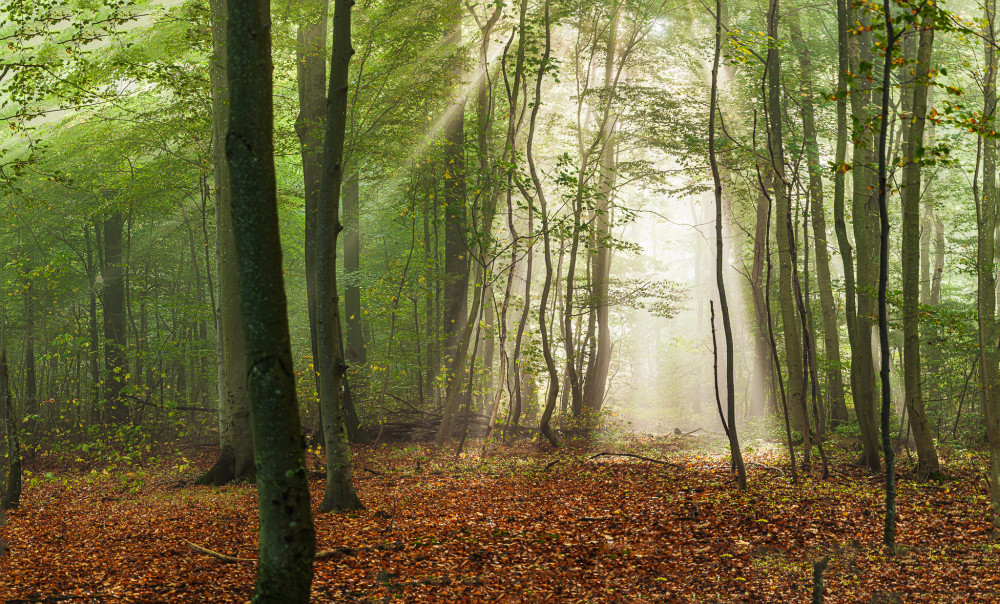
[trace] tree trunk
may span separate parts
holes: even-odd
[[[800,401],[804,391],[804,374],[802,350],[794,303],[789,234],[786,228],[790,207],[789,187],[786,180],[784,155],[783,151],[781,65],[778,45],[779,0],[771,0],[768,15],[768,35],[776,42],[769,47],[767,58],[767,121],[768,143],[773,174],[773,188],[775,200],[776,238],[779,268],[779,301],[785,345],[785,362],[788,373],[787,397],[789,401]],[[794,426],[807,430],[804,419],[793,412]]]
[[[722,207],[723,193],[715,146],[715,126],[718,92],[718,77],[722,40],[722,0],[716,0],[715,38],[714,57],[711,80],[711,95],[709,107],[710,112],[708,130],[709,158],[712,172],[715,201],[716,280],[725,337],[726,355],[727,419],[731,458],[737,473],[737,483],[739,491],[745,491],[747,487],[745,467],[737,433],[735,403],[733,334],[730,320],[723,269],[724,248],[723,243]]]
[[[104,219],[103,229],[102,304],[103,308],[105,365],[105,398],[108,406],[110,423],[119,424],[128,418],[128,410],[123,395],[128,371],[125,314],[125,291],[123,275],[123,263],[122,234],[124,222],[121,214],[114,211]]]
[[[336,271],[337,239],[342,228],[339,217],[341,189],[344,175],[343,154],[347,117],[349,64],[354,51],[351,40],[351,0],[336,0],[334,6],[334,37],[327,102],[326,129],[321,190],[317,215],[317,328],[320,369],[320,400],[324,429],[327,479],[325,493],[320,509],[324,511],[363,508],[353,484],[346,426],[343,385],[347,367],[344,355]]]
[[[313,373],[317,391],[320,377],[317,335],[316,290],[316,216],[322,176],[323,137],[325,132],[327,32],[329,0],[319,0],[307,3],[304,9],[304,21],[298,25],[296,50],[297,84],[299,107],[295,128],[300,145],[300,153],[303,172],[304,222],[304,255],[307,307],[309,320]],[[316,413],[321,422],[322,413]]]
[[[315,538],[297,402],[284,287],[274,165],[272,76],[269,1],[231,1],[228,7],[228,81],[231,94],[229,127],[226,137],[226,153],[232,181],[232,211],[239,272],[239,299],[246,349],[246,373],[251,402],[251,423],[254,437],[259,516],[259,555],[254,603],[308,603],[310,596]]]
[[[982,197],[974,182],[977,207],[978,241],[977,254],[978,295],[977,302],[980,357],[981,395],[990,450],[989,475],[989,491],[992,508],[991,538],[995,541],[1000,539],[1000,366],[1000,358],[996,345],[998,326],[996,318],[996,275],[994,266],[995,245],[994,234],[998,225],[998,207],[996,185],[997,144],[995,138],[981,135],[980,141],[983,159],[983,180]],[[983,80],[984,94],[984,119],[995,119],[997,102],[996,85],[997,59],[995,46],[996,0],[988,0],[985,6],[984,25],[986,75]]]
[[[36,362],[34,348],[34,308],[32,287],[29,280],[25,286],[24,296],[25,310],[25,325],[24,329],[25,349],[24,368],[25,366],[24,413],[29,416],[37,416],[40,412],[37,390]]]
[[[890,372],[891,364],[887,312],[887,294],[890,227],[887,200],[889,193],[887,167],[888,124],[890,120],[891,72],[896,34],[891,12],[890,0],[883,0],[883,16],[885,20],[886,37],[881,84],[881,97],[878,148],[878,211],[880,231],[879,243],[878,294],[877,304],[880,353],[881,412],[881,430],[883,453],[885,460],[885,511],[883,543],[890,555],[895,554],[895,496],[894,451],[892,447],[890,432],[891,395]]]
[[[4,425],[6,445],[6,474],[5,489],[0,489],[0,494],[4,498],[0,502],[0,510],[7,509],[15,509],[19,507],[22,475],[19,433],[19,422],[9,386],[9,372],[5,348],[0,353],[0,411],[4,418]]]
[[[219,437],[220,455],[214,467],[198,479],[198,484],[220,485],[239,479],[251,479],[254,475],[253,434],[250,423],[250,404],[246,381],[246,356],[239,304],[239,279],[232,216],[232,193],[229,170],[225,155],[225,138],[229,127],[230,93],[228,85],[227,32],[227,0],[211,0],[213,48],[210,69],[212,93],[214,173],[214,189],[216,220],[216,258],[219,293],[217,316]]]
[[[469,245],[466,239],[466,226],[464,120],[466,102],[464,96],[460,96],[448,110],[449,117],[444,127],[444,206],[445,222],[444,297],[442,313],[443,317],[445,364],[453,368],[457,363],[457,347],[468,312],[468,287],[470,275],[470,260]],[[456,1],[452,7],[456,24],[446,41],[448,45],[458,47],[461,43],[462,8]],[[456,64],[453,76],[456,82],[461,81],[462,71],[460,64]],[[462,376],[449,369],[448,374],[450,380],[461,380]]]
[[[845,422],[848,418],[842,377],[838,326],[836,308],[831,285],[826,223],[822,186],[823,179],[815,121],[814,95],[811,83],[813,71],[810,52],[800,30],[798,13],[792,13],[790,24],[792,38],[798,48],[802,87],[802,96],[800,102],[803,125],[803,136],[809,176],[808,186],[816,257],[815,261],[823,327],[827,387],[832,419],[837,423]]]
[[[529,167],[529,172],[539,207],[542,224],[543,248],[545,263],[545,275],[539,305],[539,325],[542,351],[549,377],[549,387],[545,406],[540,421],[539,430],[549,441],[552,446],[558,446],[560,441],[550,425],[558,397],[559,389],[559,374],[552,354],[549,330],[546,317],[547,306],[553,279],[551,240],[549,229],[549,218],[545,196],[534,160],[533,149],[538,111],[542,98],[541,94],[542,84],[549,62],[551,47],[551,29],[549,0],[545,0],[544,7],[545,37],[545,46],[535,82],[535,93],[526,145],[526,155]]]
[[[903,302],[903,368],[906,408],[918,454],[918,475],[924,479],[939,472],[938,459],[922,397],[919,325],[920,307],[920,265],[921,257],[920,208],[923,143],[927,109],[928,75],[934,37],[933,20],[926,15],[922,21],[916,58],[916,65],[912,66],[912,115],[902,115],[902,121],[909,126],[903,128],[905,146],[901,193],[902,219],[902,242],[901,246]]]
[[[866,80],[871,74],[862,72],[862,67],[872,65],[871,49],[873,41],[868,13],[862,11],[856,16],[866,30],[860,36],[850,36],[848,44],[849,71],[856,75],[855,86],[849,95],[856,127],[852,166],[853,184],[853,228],[857,253],[856,285],[849,294],[849,298],[856,296],[856,304],[852,298],[847,305],[855,335],[851,345],[853,399],[862,439],[864,461],[874,475],[881,471],[878,442],[879,435],[876,420],[876,400],[874,358],[872,347],[872,322],[877,310],[872,293],[877,289],[877,234],[878,214],[876,189],[873,175],[875,140],[870,126],[872,89]],[[853,306],[856,312],[849,312]]]

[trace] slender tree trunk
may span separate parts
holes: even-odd
[[[890,554],[895,554],[895,525],[896,521],[895,498],[894,454],[891,441],[890,428],[890,418],[892,403],[890,377],[890,352],[887,313],[887,292],[890,227],[887,200],[889,194],[887,167],[887,142],[891,89],[890,83],[893,54],[897,36],[892,17],[890,0],[884,0],[883,7],[886,31],[885,55],[883,61],[881,105],[878,150],[878,200],[880,235],[878,282],[878,325],[881,359],[880,377],[881,381],[881,426],[882,444],[886,468],[884,533],[883,542]]]
[[[789,187],[786,180],[783,144],[782,111],[781,62],[777,43],[779,39],[779,0],[770,0],[768,15],[768,35],[776,42],[769,47],[767,58],[767,119],[768,145],[772,165],[776,216],[776,236],[779,270],[779,301],[785,345],[785,362],[788,373],[788,385],[787,394],[790,401],[800,400],[804,391],[804,374],[801,341],[796,316],[792,286],[792,270],[789,235],[786,226],[790,209]],[[803,418],[793,414],[795,427],[809,430]]]
[[[926,15],[922,20],[915,65],[910,69],[914,82],[912,86],[912,114],[902,116],[903,122],[909,125],[904,129],[905,163],[902,172],[901,203],[902,209],[902,242],[901,246],[903,299],[903,368],[906,408],[916,445],[918,458],[918,474],[922,479],[939,472],[938,458],[924,405],[921,387],[921,369],[919,323],[920,257],[921,253],[920,208],[923,143],[927,109],[928,79],[934,33],[932,18]]]
[[[546,315],[548,301],[553,279],[552,255],[549,216],[544,192],[534,160],[533,149],[538,111],[542,98],[541,93],[542,83],[549,64],[551,49],[551,29],[549,0],[544,1],[545,45],[535,83],[535,93],[526,145],[526,155],[529,167],[529,172],[539,207],[542,225],[543,251],[545,262],[545,275],[539,305],[539,326],[542,350],[549,377],[549,387],[545,406],[540,421],[539,430],[549,441],[552,446],[559,446],[559,440],[550,423],[557,402],[559,390],[559,374],[552,354],[549,330]]]
[[[105,393],[111,422],[117,424],[127,419],[128,411],[123,395],[128,373],[125,313],[125,292],[123,274],[124,263],[122,245],[123,216],[119,213],[114,212],[104,219],[103,234],[104,262],[102,268],[102,300],[104,324],[105,352]]]
[[[19,430],[20,423],[9,387],[9,371],[7,361],[6,349],[1,349],[0,354],[0,413],[3,413],[6,445],[6,480],[0,492],[3,498],[0,502],[0,511],[7,509],[15,509],[19,507],[21,491],[21,483],[22,475]]]
[[[40,413],[37,388],[36,362],[34,348],[34,308],[32,287],[30,281],[25,284],[24,294],[25,324],[24,330],[25,346],[24,368],[25,374],[24,403],[24,413],[29,416],[36,416]],[[37,416],[34,422],[37,424]]]
[[[296,133],[299,140],[304,190],[304,254],[307,306],[309,320],[313,373],[317,391],[320,378],[317,333],[316,288],[316,219],[322,176],[323,137],[325,129],[326,85],[326,64],[329,0],[316,0],[306,4],[304,8],[304,21],[298,25],[296,53],[297,83],[299,110],[295,124]],[[317,415],[322,420],[320,411]]]
[[[97,267],[93,257],[90,233],[90,224],[86,223],[84,229],[86,252],[86,269],[89,280],[89,286],[88,290],[89,300],[88,308],[89,348],[87,353],[90,371],[92,399],[91,415],[93,420],[99,423],[100,419],[100,369],[99,364],[100,344],[97,313]]]
[[[997,144],[994,137],[980,136],[983,161],[983,185],[981,198],[977,185],[974,189],[977,205],[978,242],[977,253],[978,292],[977,305],[979,329],[981,394],[987,433],[990,447],[989,478],[989,489],[992,512],[991,539],[1000,541],[1000,366],[1000,356],[996,346],[998,327],[996,316],[996,274],[994,268],[995,245],[994,234],[998,225],[998,207],[996,181]],[[996,115],[997,97],[996,88],[997,66],[997,54],[994,47],[995,35],[996,0],[988,0],[985,6],[984,26],[986,74],[984,80],[984,119],[994,119]]]
[[[333,46],[327,102],[326,129],[321,187],[317,216],[317,330],[320,359],[320,399],[326,448],[326,486],[324,499],[320,507],[322,511],[358,509],[363,507],[356,493],[353,483],[343,400],[345,374],[347,367],[344,356],[336,265],[338,235],[342,229],[339,216],[340,212],[341,187],[344,175],[343,154],[347,120],[349,63],[354,52],[351,39],[351,14],[352,0],[334,0]]]
[[[464,136],[465,96],[460,96],[448,110],[449,117],[444,127],[444,208],[445,220],[444,283],[442,315],[444,332],[444,363],[453,368],[458,362],[456,349],[464,327],[464,321],[468,314],[468,290],[471,267],[469,245],[466,239],[466,227],[467,215],[465,191],[466,183]],[[462,6],[454,0],[450,8],[454,15],[455,25],[446,42],[450,47],[458,47],[461,43]],[[457,83],[462,78],[462,65],[456,64],[452,75]],[[449,368],[448,380],[461,380],[462,377]]]
[[[813,71],[810,50],[803,38],[799,25],[799,15],[793,12],[790,21],[791,36],[798,49],[802,86],[802,96],[800,102],[803,125],[803,135],[809,175],[809,195],[816,257],[815,261],[822,319],[828,397],[832,418],[837,423],[846,422],[848,417],[841,371],[839,332],[836,309],[831,283],[825,212],[822,186],[823,179],[815,121],[814,94],[811,83]]]
[[[367,363],[367,346],[364,336],[359,278],[361,241],[360,234],[360,187],[359,174],[356,169],[348,175],[343,186],[343,214],[345,223],[344,244],[344,265],[347,282],[345,286],[345,308],[347,332],[346,349],[342,354],[348,363],[361,366]],[[345,378],[345,390],[344,405],[347,432],[350,442],[366,442],[367,437],[361,428],[357,413],[357,398],[368,388],[361,372],[357,372],[353,384],[349,386]],[[343,339],[339,346],[345,346]]]
[[[606,392],[613,344],[611,340],[609,294],[609,284],[612,255],[611,241],[612,217],[612,199],[614,194],[616,175],[616,163],[614,137],[615,131],[615,115],[610,106],[614,95],[610,92],[617,87],[615,69],[620,7],[616,5],[610,18],[607,37],[605,57],[604,87],[608,92],[601,126],[600,165],[595,208],[594,227],[596,231],[597,245],[592,264],[592,297],[597,326],[596,347],[594,351],[594,364],[586,379],[585,406],[596,416],[602,408]]]
[[[709,149],[709,158],[711,166],[715,199],[716,281],[725,338],[726,354],[727,420],[731,459],[737,473],[737,483],[739,491],[745,491],[747,487],[745,466],[737,434],[735,402],[733,333],[730,320],[723,269],[724,248],[723,243],[722,207],[723,193],[715,146],[715,126],[718,92],[718,74],[722,42],[722,0],[716,0],[715,43],[711,82],[710,112],[708,129]]]

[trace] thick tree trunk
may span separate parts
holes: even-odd
[[[334,37],[327,102],[326,129],[321,187],[317,218],[317,330],[320,361],[320,400],[324,428],[327,482],[323,501],[319,509],[325,511],[363,508],[354,489],[346,427],[344,396],[344,378],[347,367],[344,355],[336,265],[338,235],[342,229],[339,217],[341,190],[344,174],[343,155],[347,116],[349,64],[354,51],[352,46],[350,12],[353,0],[336,0],[334,14]]]
[[[872,66],[871,48],[873,40],[870,28],[870,17],[863,11],[857,17],[866,29],[860,36],[850,36],[848,44],[849,72],[856,74],[855,85],[849,96],[856,125],[852,164],[853,186],[853,228],[857,255],[856,287],[852,289],[857,301],[850,300],[846,308],[855,307],[848,324],[853,323],[855,335],[851,345],[853,400],[862,438],[864,462],[873,474],[882,470],[878,444],[879,434],[876,418],[877,403],[872,335],[873,319],[877,312],[876,302],[872,294],[877,288],[878,275],[877,266],[878,213],[874,165],[874,151],[876,144],[870,123],[872,91],[867,79],[868,74],[861,74],[862,66]]]
[[[920,306],[919,302],[921,249],[920,218],[920,200],[922,189],[922,166],[924,130],[927,110],[928,78],[934,35],[933,22],[925,16],[920,32],[915,65],[906,71],[912,71],[912,114],[903,114],[902,121],[909,126],[904,128],[905,164],[902,171],[901,204],[902,208],[902,242],[901,246],[903,299],[903,368],[906,408],[918,455],[918,474],[922,479],[939,472],[938,458],[924,405],[921,387],[921,368],[919,326]]]
[[[216,222],[216,260],[219,292],[217,316],[219,436],[220,456],[213,468],[197,480],[199,484],[221,485],[236,480],[249,479],[254,476],[253,442],[250,421],[250,403],[246,383],[246,357],[239,305],[239,279],[232,216],[232,194],[229,170],[225,155],[225,139],[229,123],[228,61],[226,55],[227,0],[211,0],[213,48],[209,73],[212,88],[214,183]]]
[[[226,154],[232,181],[232,209],[239,275],[239,298],[247,361],[245,370],[251,402],[251,423],[254,435],[259,522],[259,555],[254,603],[307,603],[310,598],[315,537],[299,415],[287,317],[287,304],[284,285],[273,152],[273,112],[269,1],[231,0],[227,16],[230,118],[226,141]]]

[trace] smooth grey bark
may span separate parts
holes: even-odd
[[[752,380],[750,406],[750,415],[762,414],[767,406],[769,393],[773,409],[779,408],[776,398],[777,385],[773,379],[774,367],[771,360],[768,337],[768,310],[765,300],[764,268],[767,263],[766,255],[767,241],[770,236],[769,219],[769,201],[763,193],[758,196],[755,212],[756,217],[753,244],[753,255],[750,276],[750,285],[755,316],[756,328],[754,332],[754,360],[752,372]]]
[[[88,301],[88,323],[89,349],[87,355],[90,372],[92,397],[91,406],[91,419],[99,423],[100,413],[100,343],[98,325],[97,300],[97,267],[93,257],[93,247],[91,243],[91,233],[89,220],[84,227],[86,262],[86,270],[89,282]]]
[[[849,72],[855,74],[854,83],[849,95],[855,126],[852,165],[852,225],[855,239],[856,261],[855,279],[849,291],[848,301],[849,327],[853,323],[854,337],[851,343],[851,376],[854,405],[862,440],[864,462],[873,474],[881,473],[881,461],[879,455],[879,430],[876,420],[876,407],[877,399],[872,341],[872,319],[877,313],[876,302],[872,294],[877,288],[878,274],[877,267],[878,213],[875,174],[875,151],[876,141],[871,129],[872,111],[872,87],[867,81],[871,73],[862,73],[863,67],[872,65],[872,37],[870,17],[865,10],[854,15],[866,31],[856,36],[846,36],[846,14],[841,42],[846,45]]]
[[[922,190],[922,168],[924,132],[928,104],[929,72],[934,36],[933,19],[927,14],[922,20],[916,54],[916,64],[912,66],[912,114],[903,114],[904,130],[904,165],[902,171],[901,204],[902,208],[902,241],[901,245],[903,304],[903,371],[906,408],[918,456],[918,476],[924,479],[939,472],[939,462],[924,404],[921,383],[921,360],[919,327],[920,305],[920,267],[922,246],[920,230],[920,202]]]
[[[346,425],[344,398],[344,381],[347,365],[344,358],[336,264],[338,235],[342,229],[340,218],[341,187],[344,177],[344,142],[346,134],[350,60],[354,52],[351,37],[351,9],[354,0],[336,0],[334,5],[333,42],[327,103],[326,129],[321,187],[317,218],[317,329],[320,370],[320,400],[325,441],[326,473],[326,490],[320,509],[324,511],[358,509],[363,507],[354,489]]]
[[[198,484],[222,485],[235,480],[251,480],[254,475],[254,460],[252,430],[250,424],[250,404],[245,375],[246,357],[239,305],[239,282],[232,214],[232,192],[229,169],[225,155],[225,139],[229,124],[230,98],[228,83],[227,35],[227,0],[211,0],[213,48],[209,72],[212,91],[212,123],[216,225],[216,271],[219,290],[216,327],[217,331],[219,458],[214,466],[197,480]]]
[[[227,15],[230,116],[225,148],[232,184],[232,212],[238,264],[240,312],[246,350],[246,370],[254,444],[259,521],[259,553],[254,603],[307,603],[310,597],[315,541],[306,464],[296,397],[296,380],[292,360],[283,272],[274,163],[270,0],[230,0]]]
[[[107,406],[109,422],[115,424],[125,421],[128,416],[128,410],[123,395],[123,391],[127,383],[128,368],[125,314],[125,288],[123,274],[123,261],[122,234],[124,223],[122,215],[118,211],[114,211],[104,218],[103,229],[102,298],[105,364],[105,398]]]

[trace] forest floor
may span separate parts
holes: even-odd
[[[759,448],[750,458],[748,492],[736,491],[723,453],[683,445],[692,438],[634,438],[624,442],[569,446],[554,451],[533,443],[492,447],[484,458],[478,448],[462,456],[417,445],[384,445],[354,449],[357,489],[368,509],[350,514],[316,514],[317,549],[338,551],[316,563],[313,591],[315,602],[810,602],[813,561],[829,555],[825,602],[1000,602],[1000,550],[987,542],[987,501],[982,456],[961,453],[946,466],[949,480],[919,484],[900,462],[898,552],[890,558],[881,548],[884,480],[840,460],[832,465],[830,479],[820,479],[818,467],[798,485],[792,485],[778,453]],[[255,489],[247,484],[219,488],[194,486],[191,481],[214,461],[215,450],[173,447],[111,464],[41,455],[29,464],[21,509],[10,512],[4,534],[10,549],[0,561],[0,602],[247,602],[254,582],[257,529]],[[227,563],[194,550],[188,543],[246,560]],[[624,452],[669,461],[669,465],[626,456],[592,456],[603,451]],[[323,480],[312,479],[314,507],[323,497]],[[311,451],[310,464],[317,470],[321,460]]]

